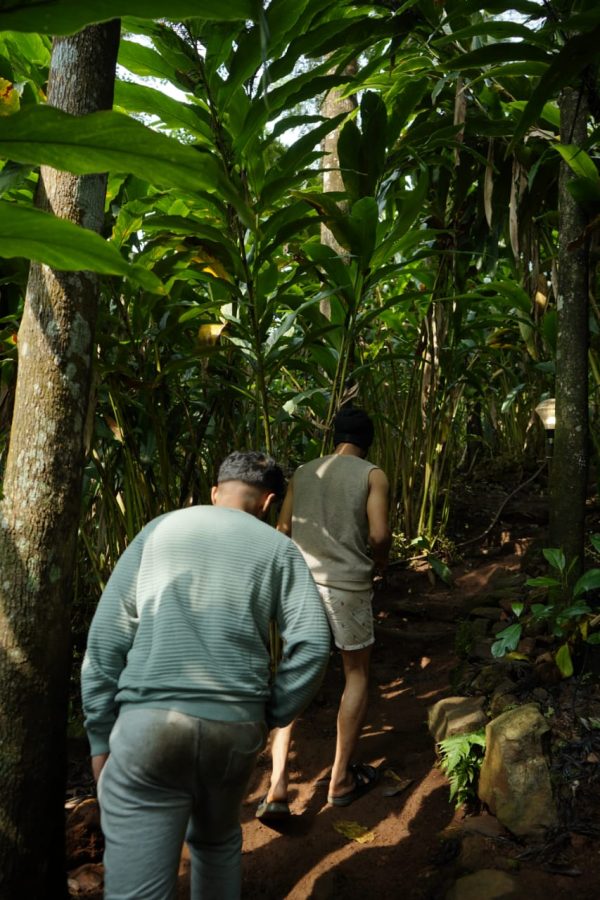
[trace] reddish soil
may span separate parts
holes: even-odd
[[[516,897],[538,900],[569,898],[584,900],[600,897],[600,839],[567,833],[543,848],[528,848],[518,843],[487,813],[471,818],[449,804],[447,782],[436,765],[435,748],[426,724],[428,706],[451,692],[456,619],[462,615],[464,597],[482,595],[497,569],[518,570],[522,559],[516,555],[492,558],[481,557],[458,570],[454,589],[432,584],[426,572],[394,568],[387,588],[376,596],[377,638],[372,665],[372,688],[367,720],[358,748],[357,759],[377,766],[381,777],[376,787],[347,808],[328,808],[326,780],[334,749],[336,710],[343,683],[339,660],[332,654],[328,675],[319,695],[297,725],[291,761],[291,820],[275,829],[259,822],[254,815],[258,800],[266,791],[270,767],[268,752],[261,757],[242,812],[244,840],[243,897],[271,900],[394,898],[401,896],[407,900],[442,900],[457,877],[478,869],[497,868],[508,871],[518,884]],[[95,813],[95,801],[87,799],[82,806],[77,799],[70,814],[69,843],[71,896],[101,900],[100,838]],[[80,798],[89,786],[89,770],[74,754],[72,765],[72,792]],[[188,897],[188,862],[184,851],[180,873],[179,898]],[[362,843],[339,831],[349,824],[366,830]],[[414,614],[406,613],[406,603],[414,600]]]

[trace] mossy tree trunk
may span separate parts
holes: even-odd
[[[588,274],[589,250],[586,235],[586,215],[567,188],[573,173],[566,163],[561,162],[559,183],[558,328],[556,358],[556,423],[554,453],[551,465],[550,544],[563,549],[568,559],[578,559],[572,577],[582,570],[584,542],[584,524],[588,460],[588,299],[589,279]],[[587,135],[587,105],[582,91],[569,88],[563,90],[559,100],[562,143],[583,146]]]
[[[18,340],[19,361],[15,402],[0,512],[0,899],[67,897],[64,857],[64,806],[66,763],[66,730],[70,657],[70,600],[75,557],[83,462],[83,433],[87,410],[93,342],[99,285],[93,274],[60,272],[32,263]],[[47,102],[75,115],[111,108],[119,37],[119,23],[115,21],[54,41]],[[36,205],[99,233],[104,225],[105,176],[80,177],[42,167]]]

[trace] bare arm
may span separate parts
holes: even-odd
[[[389,482],[384,472],[380,469],[372,469],[369,475],[369,491],[367,501],[367,515],[369,530],[369,542],[372,552],[376,571],[381,573],[387,565],[389,552],[391,545],[391,532],[389,526]]]
[[[91,758],[91,763],[92,771],[94,778],[97,784],[101,772],[108,758],[109,754],[107,753],[100,753],[102,754],[93,755]]]
[[[277,530],[291,537],[292,527],[293,492],[293,482],[290,480],[287,490],[280,512],[276,526]]]

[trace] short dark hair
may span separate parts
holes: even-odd
[[[284,497],[286,486],[285,478],[281,468],[272,457],[258,451],[234,451],[226,457],[219,468],[217,479],[218,484],[229,481],[240,481],[253,486],[258,487],[267,492],[275,494],[279,500]]]
[[[344,406],[338,412],[333,421],[334,439],[334,447],[341,443],[351,443],[367,451],[374,440],[374,428],[372,420],[364,410],[350,406]]]

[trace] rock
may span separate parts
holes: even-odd
[[[519,702],[516,696],[508,691],[495,691],[490,701],[490,713],[492,718],[495,718],[507,711],[518,706]],[[510,687],[514,687],[512,683]]]
[[[495,664],[483,667],[473,681],[472,685],[475,690],[487,695],[491,695],[499,685],[504,684],[507,680],[507,666],[505,661],[501,660]],[[512,681],[510,686],[514,687]]]
[[[470,617],[487,619],[493,622],[499,621],[503,617],[503,612],[499,607],[489,606],[485,606],[481,607],[476,607],[471,609],[469,613]]]
[[[458,862],[460,868],[469,872],[473,872],[485,867],[489,862],[492,849],[492,842],[484,836],[479,834],[467,834],[462,838]]]
[[[534,664],[534,669],[537,680],[543,685],[551,685],[558,684],[562,679],[562,675],[555,662],[552,653],[546,652],[537,657]]]
[[[506,873],[492,869],[484,869],[458,879],[446,896],[446,900],[507,900],[511,899],[518,900],[519,894],[517,881]]]
[[[468,872],[472,872],[484,869],[489,863],[491,857],[493,856],[495,868],[504,871],[515,872],[519,867],[518,861],[502,856],[495,852],[494,842],[487,836],[480,833],[466,833],[462,839],[459,856],[457,861],[459,868]],[[501,827],[493,817],[486,817],[497,824],[498,831],[502,831]]]
[[[472,633],[475,638],[479,638],[486,637],[490,629],[491,622],[488,619],[479,617],[474,619],[469,623]]]
[[[465,818],[462,826],[464,831],[468,833],[483,835],[485,837],[491,837],[496,838],[502,836],[506,836],[506,832],[503,826],[498,821],[496,817],[488,814],[482,814],[477,816],[470,816]]]
[[[552,794],[549,772],[542,741],[550,727],[536,704],[528,704],[506,712],[491,721],[486,728],[486,751],[479,778],[479,797],[506,828],[514,834],[523,837],[539,837],[544,829],[557,824],[557,813]]]
[[[480,639],[475,641],[469,653],[469,658],[489,662],[493,659],[491,652],[491,641],[488,639]]]
[[[483,709],[485,697],[465,697],[457,696],[443,699],[435,703],[428,711],[428,728],[436,743],[452,735],[469,733],[483,728],[488,719]]]
[[[541,687],[537,687],[532,690],[531,695],[534,700],[539,703],[544,704],[548,704],[551,700],[551,696],[549,692],[545,689]]]
[[[533,637],[525,637],[520,640],[517,649],[519,653],[522,653],[528,656],[532,656],[534,654],[536,647],[536,639]]]

